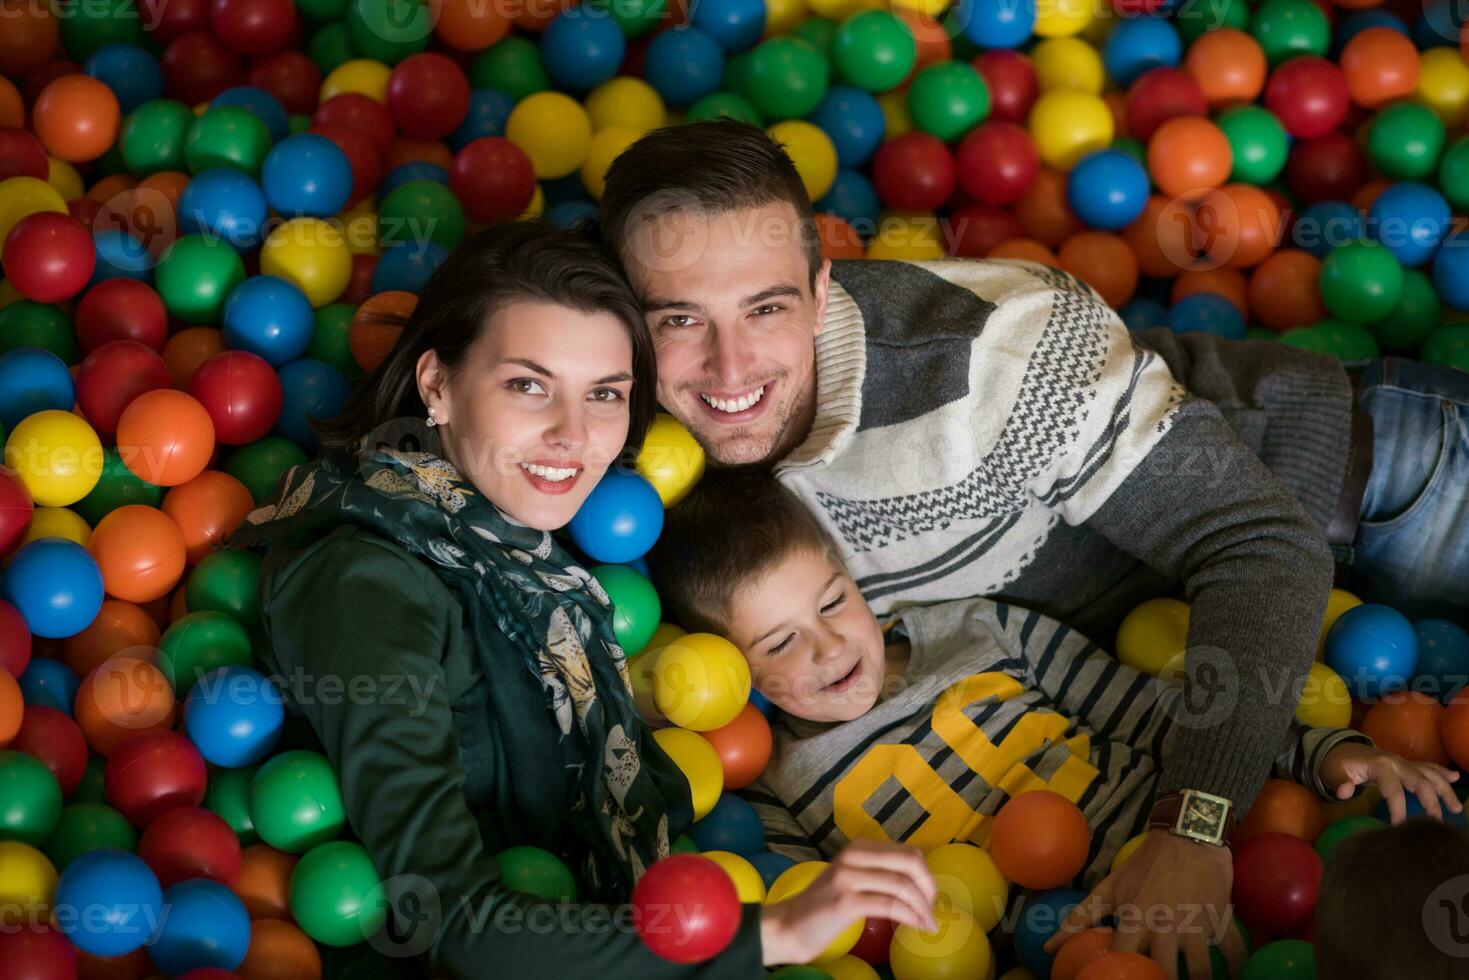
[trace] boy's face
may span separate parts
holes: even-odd
[[[824,554],[802,549],[738,589],[731,605],[731,640],[742,650],[749,664],[754,686],[776,706],[797,717],[820,722],[850,721],[866,713],[876,702],[884,680],[885,664],[884,641],[875,617],[844,568]]]

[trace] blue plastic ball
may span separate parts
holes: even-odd
[[[764,851],[747,858],[760,876],[767,890],[786,870],[795,865],[795,860],[785,855],[770,851]]]
[[[691,25],[713,37],[727,53],[738,53],[751,47],[761,38],[766,22],[766,6],[764,0],[701,0],[691,6]]]
[[[882,143],[885,130],[885,118],[880,105],[872,95],[856,87],[840,85],[829,89],[818,107],[809,120],[822,129],[831,140],[836,150],[839,166],[847,168],[858,168],[868,161]]]
[[[53,907],[58,929],[81,950],[96,956],[120,956],[138,949],[150,940],[163,912],[163,892],[153,871],[137,856],[117,850],[103,849],[86,853],[72,861],[60,875]]]
[[[1038,977],[1049,977],[1054,956],[1044,952],[1044,945],[1057,930],[1068,912],[1086,897],[1086,893],[1073,888],[1060,888],[1034,894],[1026,902],[1014,932],[1014,944],[1022,964]]]
[[[1103,61],[1108,76],[1125,88],[1151,68],[1177,66],[1182,56],[1182,43],[1177,31],[1171,22],[1159,17],[1140,16],[1119,19],[1116,27],[1108,36],[1103,47]]]
[[[43,657],[33,657],[28,666],[18,680],[23,699],[26,704],[44,705],[63,712],[69,716],[73,714],[76,695],[80,682],[76,673],[62,661]]]
[[[196,969],[210,967],[233,971],[243,961],[248,950],[251,932],[249,916],[241,900],[229,887],[210,879],[196,878],[180,882],[167,889],[163,896],[166,913],[149,951],[152,961],[164,973],[175,977]]]
[[[1458,47],[1463,15],[1458,12],[1460,0],[1431,0],[1425,6],[1422,13],[1414,23],[1411,36],[1417,46],[1422,50],[1440,46]]]
[[[1309,252],[1318,258],[1324,259],[1333,248],[1363,238],[1363,222],[1361,213],[1355,206],[1343,201],[1322,201],[1308,206],[1291,225],[1292,240],[1295,246]]]
[[[468,111],[465,118],[445,140],[450,149],[457,152],[474,140],[488,136],[503,136],[508,117],[514,106],[514,100],[508,95],[496,89],[475,89],[471,93]]]
[[[185,234],[203,234],[219,237],[241,251],[250,250],[260,244],[269,212],[266,196],[254,179],[242,171],[232,168],[215,168],[203,172],[191,179],[181,195],[178,210],[181,231]]]
[[[592,202],[579,173],[572,173],[563,177],[540,182],[547,209],[569,201]]]
[[[92,623],[100,610],[104,596],[101,572],[96,562],[87,550],[71,540],[48,536],[31,542],[14,553],[5,575],[9,601],[20,611],[33,634],[50,638],[63,638],[80,632]]]
[[[1077,217],[1090,226],[1106,230],[1117,230],[1129,225],[1141,215],[1149,196],[1149,180],[1146,170],[1134,157],[1122,151],[1108,149],[1091,153],[1080,159],[1068,174],[1067,185],[1068,201]]]
[[[1437,698],[1446,704],[1459,689],[1469,682],[1469,631],[1452,622],[1441,619],[1425,619],[1413,624],[1418,643],[1417,677],[1413,681],[1413,689]]]
[[[184,706],[184,725],[188,735],[205,759],[215,765],[232,768],[250,765],[263,759],[275,745],[283,725],[285,712],[282,694],[273,682],[258,671],[246,666],[228,666],[206,673],[191,689]]]
[[[617,23],[605,9],[588,6],[579,6],[564,10],[553,19],[542,35],[540,52],[547,74],[557,88],[574,92],[589,91],[615,75],[624,58],[626,47],[625,36]]]
[[[295,285],[276,276],[258,275],[247,279],[231,291],[226,301],[221,317],[224,342],[228,348],[251,352],[277,367],[299,358],[310,344],[315,325],[313,308],[304,293]]]
[[[447,257],[448,253],[442,246],[432,242],[412,242],[385,247],[374,268],[370,287],[373,293],[395,290],[401,290],[417,294],[422,292],[429,279]]]
[[[403,184],[417,180],[428,180],[448,187],[449,179],[448,172],[441,167],[428,161],[410,161],[401,164],[388,172],[380,183],[377,192],[383,198]]]
[[[1325,642],[1325,663],[1340,675],[1353,695],[1358,698],[1373,698],[1405,688],[1417,670],[1418,650],[1417,635],[1410,621],[1395,609],[1382,604],[1368,603],[1348,610],[1339,617],[1328,632]]]
[[[1018,48],[1031,37],[1036,21],[1036,0],[1014,0],[1010,2],[995,2],[991,0],[960,0],[955,17],[966,38],[979,48]]]
[[[70,411],[75,402],[74,380],[65,363],[51,351],[38,347],[27,346],[14,348],[0,355],[0,425],[6,433],[14,429],[15,425],[30,415],[45,410]]]
[[[234,86],[218,94],[210,103],[210,107],[233,106],[244,108],[256,115],[265,125],[272,142],[280,142],[290,135],[289,116],[281,102],[267,90],[253,86]]]
[[[750,858],[766,849],[765,833],[759,817],[753,806],[741,797],[725,792],[720,797],[715,806],[707,815],[690,826],[687,832],[701,851],[719,850],[728,851]]]
[[[1418,795],[1414,792],[1405,790],[1404,798],[1405,806],[1405,820],[1428,815]],[[1455,813],[1448,810],[1440,799],[1441,810],[1446,824],[1463,829],[1469,829],[1469,819],[1464,811]],[[1390,823],[1390,813],[1387,800],[1382,798],[1374,807],[1373,815],[1385,823]]]
[[[308,132],[288,137],[271,148],[263,163],[261,180],[265,195],[271,207],[287,216],[303,215],[324,218],[336,215],[348,203],[353,185],[353,176],[348,158],[336,144],[325,136]]]
[[[1426,184],[1405,180],[1386,188],[1376,199],[1370,209],[1368,226],[1373,238],[1380,242],[1405,266],[1418,266],[1430,261],[1449,229],[1451,220],[1450,206],[1441,193]]]
[[[1446,237],[1434,258],[1433,267],[1433,281],[1443,303],[1457,310],[1469,310],[1469,234],[1457,232]]]
[[[570,200],[561,202],[547,209],[544,215],[545,220],[554,226],[560,228],[567,228],[586,218],[595,216],[598,212],[598,207],[594,202],[588,201]]]
[[[1119,315],[1128,328],[1135,330],[1167,325],[1169,308],[1161,302],[1145,297],[1138,297],[1130,301],[1119,310]]]
[[[768,719],[774,709],[773,704],[762,694],[756,689],[752,687],[749,694],[748,703],[755,707],[763,715]]]
[[[1201,332],[1228,339],[1244,339],[1246,335],[1246,321],[1236,306],[1226,298],[1214,293],[1195,293],[1181,299],[1173,305],[1168,314],[1168,323],[1175,333]]]
[[[644,477],[631,470],[611,466],[568,523],[568,530],[575,545],[597,563],[628,563],[646,553],[652,546],[662,529],[664,518],[662,503],[655,489]]]
[[[127,232],[119,229],[106,229],[101,231],[94,231],[93,240],[97,255],[95,268],[89,286],[113,278],[130,278],[152,285],[158,258],[150,253],[145,244]]]
[[[719,89],[724,76],[725,54],[718,41],[699,29],[682,27],[658,33],[647,48],[645,59],[645,78],[670,106],[687,107],[699,99]]]
[[[872,181],[860,171],[851,169],[841,169],[828,193],[814,204],[814,211],[834,214],[844,219],[860,234],[870,235],[875,233],[881,213],[881,204]]]
[[[141,47],[130,43],[114,42],[99,47],[85,62],[83,70],[86,74],[106,84],[116,97],[122,114],[130,113],[142,103],[164,97],[164,77],[159,61]]]
[[[318,449],[318,438],[308,422],[309,418],[331,418],[342,410],[350,393],[350,385],[338,369],[323,361],[303,357],[283,366],[278,371],[283,391],[282,409],[272,432],[293,441],[310,455]]]

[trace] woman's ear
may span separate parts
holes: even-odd
[[[420,355],[415,368],[415,378],[420,398],[433,417],[436,424],[448,423],[452,417],[452,407],[448,389],[449,373],[438,356],[436,350],[428,349]]]

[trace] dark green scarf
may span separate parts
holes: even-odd
[[[256,509],[230,538],[229,546],[262,550],[277,541],[311,542],[342,523],[353,523],[394,542],[426,562],[459,598],[486,678],[503,677],[507,671],[530,671],[546,695],[540,704],[511,695],[524,685],[490,683],[490,713],[510,760],[544,757],[548,715],[559,734],[559,754],[566,780],[557,781],[545,772],[515,772],[515,783],[543,796],[552,786],[575,784],[570,821],[591,852],[582,871],[595,893],[625,896],[648,865],[669,853],[670,831],[678,833],[691,819],[687,781],[654,741],[634,708],[624,655],[612,632],[612,606],[603,588],[550,534],[517,523],[481,494],[446,459],[433,453],[395,450],[379,445],[356,455],[329,453],[287,472],[273,502]]]

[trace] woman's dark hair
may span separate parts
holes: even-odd
[[[311,421],[323,448],[353,451],[361,440],[387,421],[406,416],[421,418],[427,413],[416,385],[416,365],[423,352],[432,349],[451,373],[461,365],[467,351],[496,312],[516,301],[553,303],[587,313],[608,312],[621,321],[631,340],[633,349],[629,431],[626,452],[637,452],[656,410],[656,363],[651,339],[643,314],[616,258],[588,223],[561,230],[537,219],[504,223],[472,235],[454,250],[429,279],[410,316],[383,315],[379,322],[403,326],[402,333],[382,363],[355,386],[341,413],[331,419]]]

